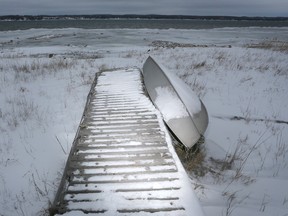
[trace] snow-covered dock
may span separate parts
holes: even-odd
[[[51,215],[114,215],[178,215],[194,215],[201,216],[203,213],[187,176],[173,148],[169,134],[165,127],[160,114],[146,95],[140,69],[131,68],[99,73],[89,94],[84,113],[68,159],[61,184],[53,206],[51,210]]]

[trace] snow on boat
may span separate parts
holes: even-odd
[[[152,101],[162,114],[164,120],[169,128],[173,133],[187,148],[191,148],[199,139],[204,133],[208,125],[208,116],[207,111],[203,103],[185,82],[159,64],[150,56],[149,56],[145,62],[143,68],[143,72],[144,82],[148,93]]]

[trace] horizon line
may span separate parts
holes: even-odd
[[[0,17],[52,17],[83,17],[100,18],[109,17],[122,18],[120,17],[127,18],[142,18],[140,17],[149,18],[165,18],[163,17],[172,18],[182,18],[186,19],[205,18],[209,18],[213,19],[220,18],[236,18],[240,19],[245,18],[264,19],[262,18],[271,19],[280,18],[288,19],[288,16],[249,16],[245,15],[241,16],[237,15],[175,15],[151,14],[66,14],[50,15],[46,14],[32,15],[27,14],[25,15],[17,15],[12,14],[8,15],[0,15]]]

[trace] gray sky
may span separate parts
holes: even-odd
[[[220,15],[243,16],[288,16],[288,0],[0,0],[0,15],[47,15],[92,14],[146,14],[187,15]]]

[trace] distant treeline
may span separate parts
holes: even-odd
[[[202,16],[180,15],[136,15],[132,14],[124,15],[113,15],[106,14],[102,15],[56,15],[58,16],[46,15],[12,15],[0,16],[0,20],[10,20],[17,21],[32,20],[30,21],[37,20],[55,20],[76,19],[74,20],[81,19],[190,19],[213,20],[248,20],[271,21],[288,21],[288,17],[262,17],[230,16]]]

